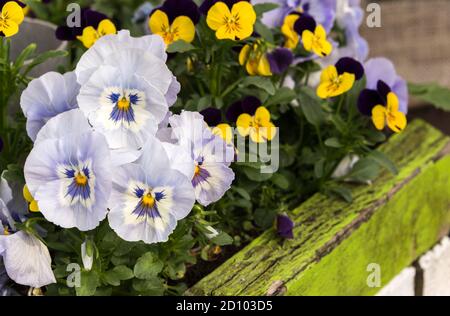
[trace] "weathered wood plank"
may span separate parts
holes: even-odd
[[[313,196],[290,214],[295,222],[295,239],[286,242],[278,238],[273,230],[267,231],[190,289],[186,294],[199,295],[265,295],[274,282],[283,281],[288,295],[373,295],[380,289],[367,287],[367,266],[371,263],[379,264],[381,268],[382,285],[386,284],[396,275],[437,242],[450,228],[450,157],[446,155],[449,150],[449,139],[437,130],[420,120],[410,124],[404,133],[392,137],[381,149],[396,163],[400,171],[396,176],[385,172],[370,186],[354,186],[354,202],[350,204],[318,194]]]

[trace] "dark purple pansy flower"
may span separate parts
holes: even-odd
[[[338,74],[342,74],[345,72],[350,73],[355,75],[355,79],[360,80],[364,75],[364,68],[361,63],[354,59],[349,57],[344,57],[340,59],[339,59],[335,66],[337,70]]]
[[[189,17],[194,24],[197,24],[200,18],[200,12],[198,7],[194,1],[190,0],[166,0],[160,7],[153,10],[160,10],[167,14],[170,23],[172,23],[177,17],[181,16],[185,16]]]
[[[294,56],[291,50],[286,48],[278,48],[273,51],[267,54],[267,58],[269,62],[272,74],[276,74],[278,75],[284,73],[293,62],[294,58]]]
[[[387,102],[387,95],[391,92],[391,88],[383,81],[379,80],[377,84],[377,90],[367,89],[362,90],[359,96],[358,101],[358,108],[360,112],[364,115],[371,116],[373,108],[377,105],[385,105]]]
[[[96,29],[101,21],[108,18],[107,16],[99,12],[93,10],[89,8],[81,8],[81,27],[69,27],[65,25],[59,26],[56,30],[56,36],[59,40],[66,41],[71,41],[76,40],[76,37],[82,35],[83,29],[88,26],[92,26]]]
[[[244,1],[250,2],[250,0],[205,0],[200,6],[200,11],[203,15],[207,15],[207,14],[209,10],[215,3],[219,2],[223,2],[231,9],[233,5],[239,2]]]
[[[303,31],[308,30],[314,33],[314,32],[316,28],[317,24],[314,18],[311,16],[307,14],[298,14],[301,16],[297,20],[294,25],[294,30],[295,30],[297,34],[302,35]]]
[[[216,126],[221,123],[222,119],[222,112],[218,109],[210,107],[200,111],[200,114],[202,114],[206,123],[211,127]]]
[[[226,115],[228,122],[236,122],[238,118],[241,114],[246,113],[252,115],[256,112],[257,108],[262,105],[261,101],[257,98],[253,96],[248,96],[243,99],[232,104],[228,109]]]
[[[277,232],[279,236],[288,239],[293,239],[294,237],[293,232],[294,224],[292,220],[285,214],[279,214],[277,217]]]

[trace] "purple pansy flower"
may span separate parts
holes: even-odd
[[[162,5],[154,10],[160,10],[167,14],[169,19],[169,23],[172,23],[177,17],[181,16],[185,16],[189,17],[191,21],[195,24],[197,24],[200,18],[200,12],[198,7],[193,0],[166,0]]]
[[[210,107],[200,111],[200,113],[204,118],[205,122],[211,127],[216,126],[222,122],[222,113],[219,109]]]
[[[270,69],[273,75],[274,74],[279,75],[285,72],[293,62],[294,60],[294,56],[291,50],[286,48],[277,48],[272,51],[268,53],[267,54],[267,58],[269,62],[270,66]]]
[[[283,238],[288,239],[293,239],[294,237],[293,232],[294,224],[292,220],[290,219],[288,215],[284,214],[279,214],[277,217],[277,223],[276,221],[277,231],[278,235]]]
[[[286,16],[291,13],[297,11],[301,11],[306,13],[313,17],[319,24],[323,25],[328,34],[331,29],[334,22],[336,11],[336,0],[254,0],[251,2],[255,4],[266,3],[274,3],[279,5],[279,7],[271,11],[264,13],[262,20],[268,27],[280,27],[283,23]]]
[[[260,100],[256,97],[252,96],[248,96],[232,104],[228,109],[226,113],[226,117],[229,122],[236,122],[238,118],[241,114],[246,113],[252,115],[256,112],[256,111],[262,104]]]

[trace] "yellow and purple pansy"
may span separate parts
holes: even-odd
[[[304,49],[308,52],[312,52],[320,57],[326,57],[332,52],[333,46],[327,39],[327,34],[325,29],[321,24],[317,24],[313,17],[305,13],[294,12],[288,15],[287,15],[281,28],[282,33],[285,38],[285,47],[291,49],[295,49],[297,46],[301,37]]]
[[[242,40],[248,38],[253,34],[254,26],[257,17],[253,6],[247,1],[205,1],[201,8],[204,10],[208,7],[206,22],[211,29],[216,32],[217,39],[221,40],[225,39],[236,40]]]
[[[195,37],[195,25],[199,22],[200,13],[196,4],[191,0],[166,0],[162,5],[162,6],[154,10],[151,14],[148,22],[150,30],[153,34],[161,35],[166,45],[168,45],[178,40],[182,40],[189,43],[193,41]]]
[[[396,93],[392,91],[390,87],[383,81],[379,79],[376,90],[366,89],[361,92],[358,101],[358,105],[359,111],[363,114],[370,116],[375,127],[379,130],[383,130],[387,125],[393,132],[398,133],[402,131],[406,127],[407,123],[406,114],[400,110],[399,103],[399,99]]]
[[[23,22],[24,18],[24,13],[23,9],[26,5],[18,1],[10,1],[0,0],[0,36],[6,37],[10,37],[18,33],[19,29],[19,25]]]
[[[93,10],[89,8],[83,8],[81,11],[81,24],[79,27],[59,26],[56,30],[56,36],[59,40],[68,41],[80,40],[86,48],[90,48],[100,37],[111,34],[116,34],[117,30],[113,22],[104,14]]]
[[[270,113],[266,107],[262,106],[261,102],[257,97],[250,96],[236,102],[230,106],[226,115],[229,122],[236,122],[237,132],[243,137],[249,136],[252,141],[256,143],[263,143],[272,140],[276,134],[276,127],[271,121],[271,117]]]
[[[214,108],[210,107],[200,111],[200,113],[210,128],[213,134],[218,136],[225,140],[227,144],[231,144],[233,140],[233,133],[232,129],[230,125],[222,122],[222,114],[221,110]]]
[[[269,49],[268,45],[262,40],[259,39],[252,44],[248,44],[244,45],[239,54],[239,61],[240,65],[245,66],[247,73],[252,76],[258,75],[259,76],[271,76],[274,74],[280,74],[284,73],[294,60],[294,56],[290,50],[285,48],[281,48]]]
[[[322,72],[319,85],[317,88],[317,94],[320,98],[325,99],[338,96],[347,92],[352,89],[355,81],[360,80],[364,75],[364,68],[359,62],[352,58],[345,57],[338,60],[338,61],[335,65],[331,65],[325,68]]]

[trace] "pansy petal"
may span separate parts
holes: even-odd
[[[376,105],[372,110],[372,121],[375,127],[379,130],[383,130],[386,124],[386,108],[380,105]]]
[[[39,288],[49,284],[56,283],[55,277],[51,267],[51,258],[47,247],[37,238],[27,233],[21,231],[11,235],[5,236],[0,236],[1,242],[3,245],[3,259],[5,267],[9,277],[17,283],[28,286]]]
[[[149,25],[150,29],[153,34],[158,34],[162,33],[169,28],[170,25],[168,17],[166,13],[160,10],[155,10],[151,15],[149,21]]]
[[[399,108],[399,102],[398,98],[395,93],[391,92],[387,94],[387,111],[390,113],[398,112]]]
[[[195,37],[195,26],[194,24],[189,17],[184,16],[180,16],[175,19],[172,25],[172,28],[178,30],[178,37],[182,40],[189,43],[193,41]]]
[[[407,123],[406,115],[404,113],[400,112],[395,112],[387,116],[387,124],[390,129],[396,133],[400,133],[406,127]]]
[[[23,9],[16,2],[12,1],[8,1],[3,7],[1,12],[5,15],[7,15],[10,20],[16,23],[16,26],[20,25],[23,21],[24,20],[24,16]]]
[[[5,36],[6,37],[10,37],[18,33],[19,29],[19,27],[17,23],[13,21],[9,21],[9,23],[1,28],[0,30]]]
[[[261,106],[256,110],[255,115],[255,119],[256,121],[261,123],[262,124],[270,122],[271,115],[267,108],[263,106]]]
[[[97,29],[99,34],[102,36],[111,34],[115,34],[117,32],[116,28],[114,24],[111,20],[107,19],[103,19],[99,24]]]
[[[206,21],[208,25],[212,30],[216,31],[220,29],[224,24],[224,18],[229,16],[232,14],[231,13],[228,7],[225,3],[221,2],[217,2],[210,8],[208,12]]]
[[[249,135],[250,131],[250,126],[253,119],[249,114],[245,113],[239,116],[236,122],[237,128],[238,131],[240,135],[244,137]]]

